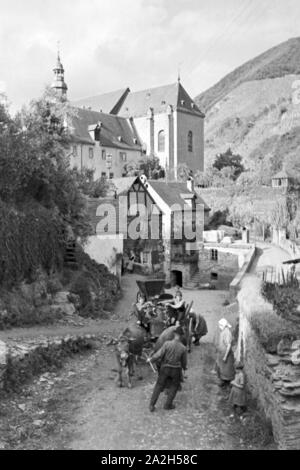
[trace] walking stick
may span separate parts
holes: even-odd
[[[148,363],[152,369],[155,374],[157,372],[152,363],[150,359],[150,361]],[[149,356],[145,355],[147,354],[145,352],[144,354],[146,358],[146,362],[147,360],[148,362]]]

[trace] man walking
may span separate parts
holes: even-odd
[[[179,327],[174,331],[175,336],[173,340],[165,342],[163,346],[150,358],[149,357],[148,362],[154,362],[159,361],[160,365],[158,378],[150,402],[150,411],[155,412],[155,405],[162,391],[168,386],[168,394],[164,409],[169,410],[176,408],[173,402],[180,385],[182,374],[182,369],[186,371],[187,365],[187,352],[185,347],[181,342],[181,338],[183,333],[181,328]]]

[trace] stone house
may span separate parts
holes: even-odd
[[[124,166],[129,161],[138,163],[142,156],[142,146],[138,136],[134,128],[129,121],[121,117],[85,109],[76,109],[76,116],[72,119],[71,128],[70,128],[73,141],[69,156],[71,167],[76,167],[79,169],[86,168],[94,170],[94,178],[97,179],[104,177],[110,179],[123,176]]]
[[[282,189],[288,189],[288,188],[290,184],[293,180],[292,176],[284,169],[272,177],[272,187],[275,189],[281,188]]]
[[[198,266],[198,255],[199,247],[203,241],[204,215],[204,201],[195,193],[192,180],[185,183],[147,180],[145,176],[129,179],[129,186],[124,190],[125,178],[120,181],[114,180],[116,187],[121,183],[121,191],[117,189],[119,204],[119,213],[127,216],[126,220],[118,222],[124,233],[125,223],[127,232],[124,241],[124,252],[130,253],[132,249],[136,256],[137,265],[144,267],[146,272],[151,273],[158,271],[165,274],[166,282],[183,286],[189,282]]]

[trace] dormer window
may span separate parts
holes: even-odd
[[[95,141],[100,141],[100,134],[101,126],[99,125],[97,125],[96,129],[95,127],[94,135]]]
[[[136,146],[138,143],[138,142],[137,138],[134,138],[133,141]]]
[[[122,136],[118,136],[118,141],[121,142],[122,142]]]
[[[195,107],[195,103],[191,103],[191,108],[194,109]]]
[[[181,105],[184,106],[185,104],[185,100],[181,100]]]

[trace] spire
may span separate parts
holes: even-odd
[[[177,80],[179,85],[181,81],[181,63],[179,63],[178,66],[178,78]]]
[[[64,80],[64,69],[60,56],[59,43],[58,41],[57,48],[57,60],[55,68],[53,69],[54,75],[54,80],[51,86],[51,88],[56,90],[60,97],[66,97],[68,88]]]

